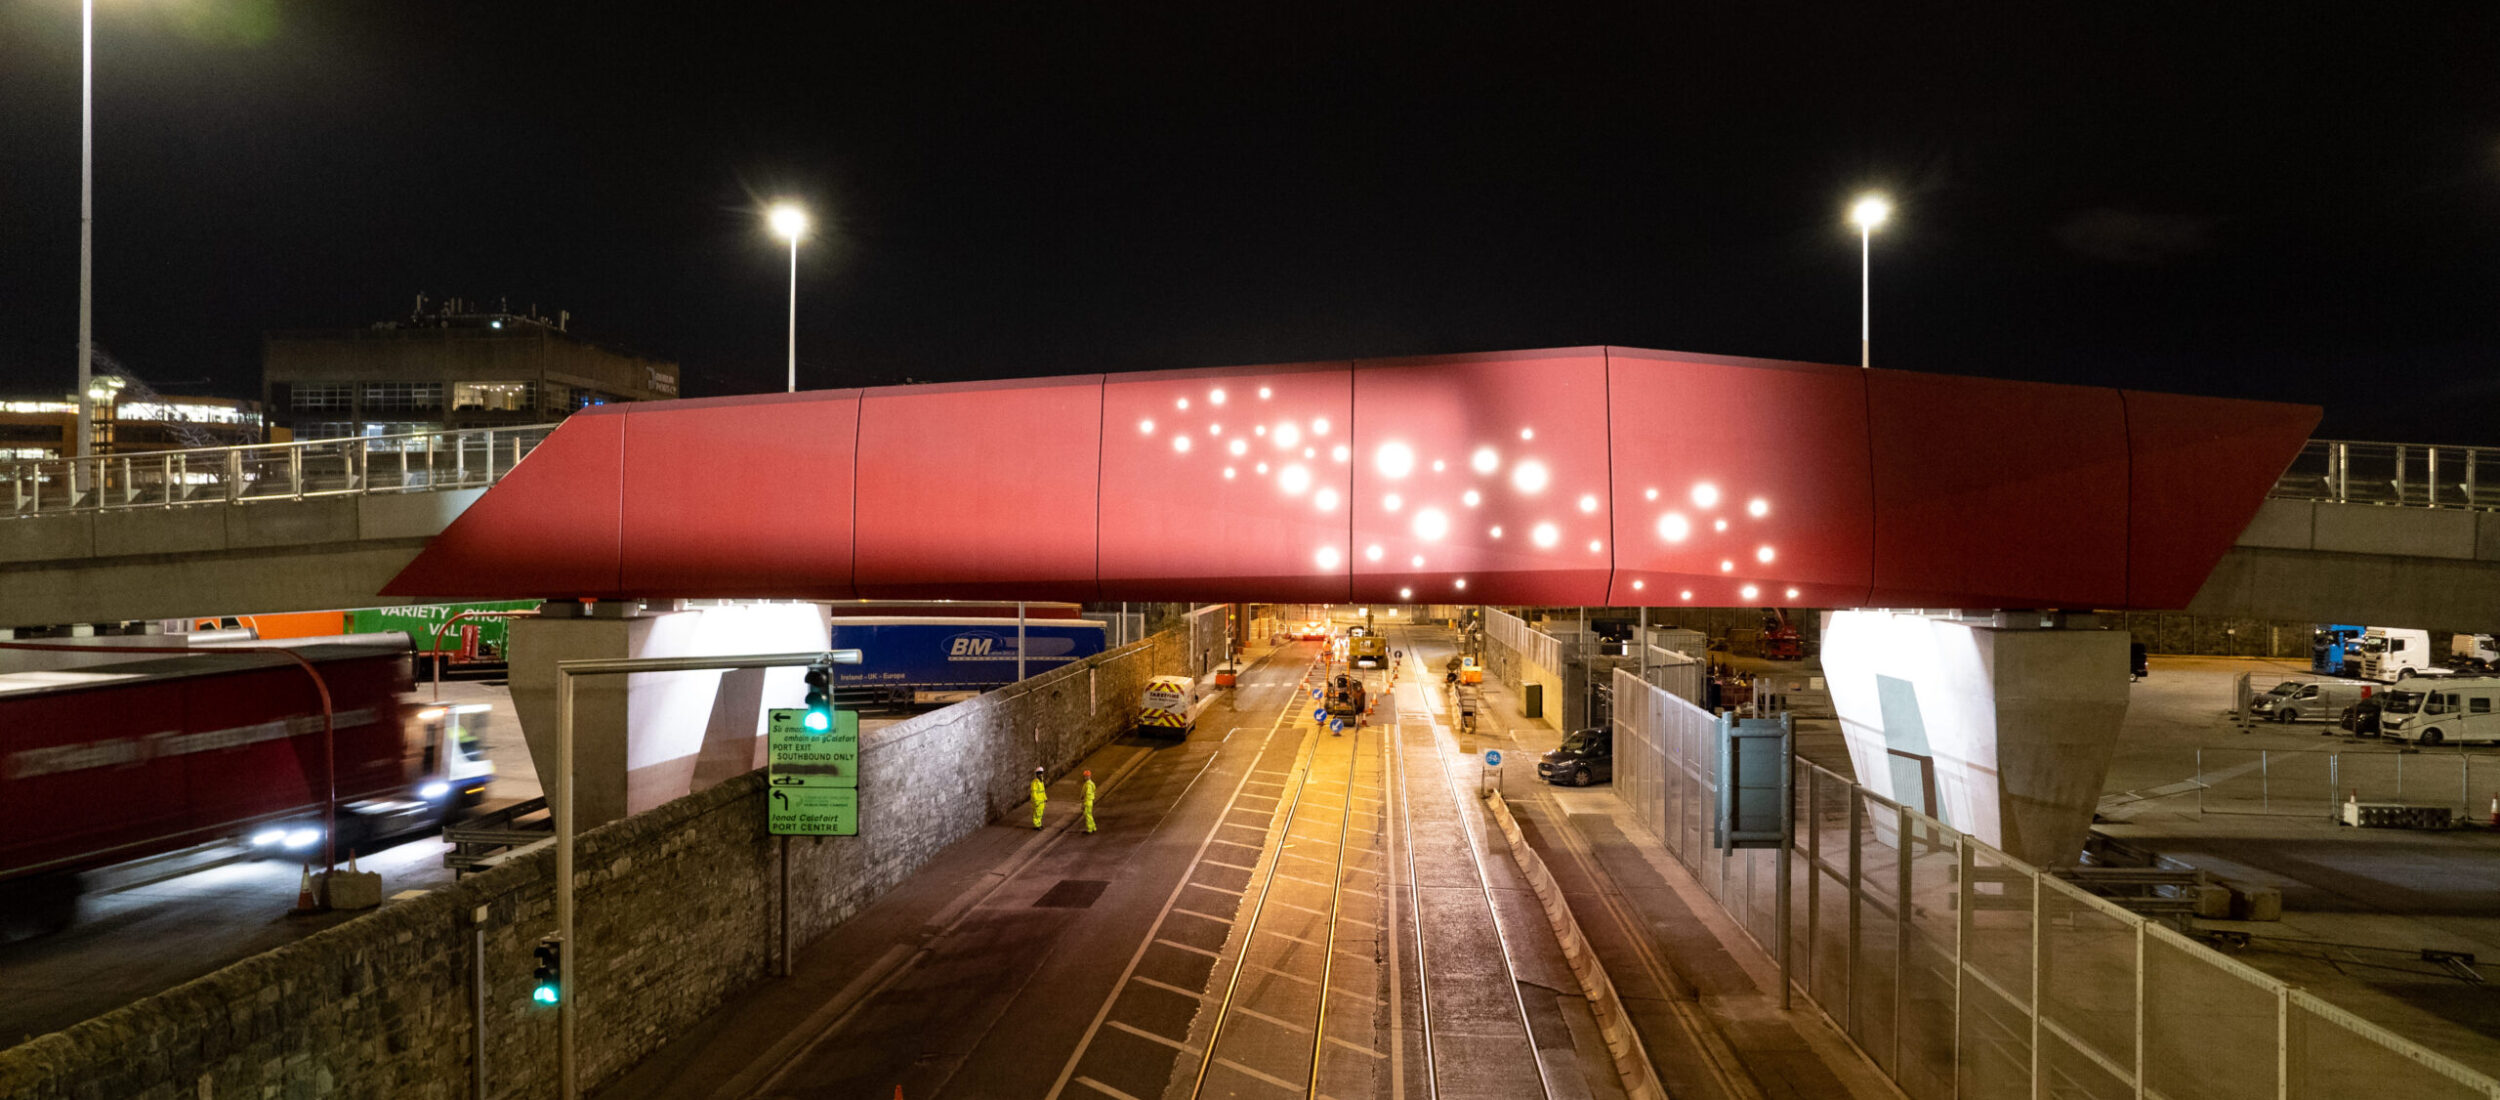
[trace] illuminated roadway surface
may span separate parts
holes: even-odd
[[[1474,772],[1444,753],[1412,666],[1366,728],[1335,736],[1312,720],[1315,646],[1280,649],[1206,710],[1187,743],[1121,742],[1093,759],[1104,784],[1097,836],[993,827],[940,855],[930,868],[802,955],[799,978],[720,1013],[601,1096],[822,1097],[1041,1097],[1612,1097],[1622,1095],[1593,1020],[1504,844],[1472,807]],[[748,1025],[797,1017],[809,1019],[776,1044]],[[1074,812],[1054,797],[1051,816]]]

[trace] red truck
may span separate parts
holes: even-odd
[[[228,839],[296,860],[319,859],[329,782],[319,695],[301,666],[277,654],[205,650],[195,655],[155,655],[0,675],[0,916],[9,925],[46,932],[66,925],[75,912],[81,871]],[[433,827],[482,797],[491,768],[453,710],[402,701],[411,684],[411,657],[405,647],[332,643],[298,648],[319,669],[332,699],[340,855],[382,837]]]

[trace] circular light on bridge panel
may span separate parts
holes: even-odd
[[[1279,488],[1290,495],[1299,495],[1310,488],[1311,477],[1307,469],[1299,465],[1290,465],[1283,468],[1278,475]]]
[[[1410,599],[1412,596],[1412,588],[1400,588],[1400,599]]]
[[[1365,552],[1366,558],[1371,561],[1380,561],[1384,555],[1384,550],[1380,545],[1375,544],[1368,547]]]
[[[1339,497],[1335,490],[1328,488],[1321,488],[1314,496],[1314,504],[1319,511],[1331,511],[1338,505]]]
[[[1315,560],[1322,569],[1333,569],[1339,564],[1340,558],[1338,551],[1332,547],[1322,547],[1315,553]]]
[[[1237,437],[1228,443],[1228,451],[1237,456],[1245,454],[1248,448],[1248,444],[1246,440]]]
[[[1150,419],[1142,419],[1139,423],[1139,430],[1143,433],[1150,434],[1154,431],[1155,423]]]
[[[1270,436],[1278,446],[1288,448],[1299,446],[1301,434],[1298,426],[1290,422],[1277,424]]]
[[[1659,494],[1657,489],[1653,487],[1646,490],[1645,495],[1646,499],[1650,501],[1655,501]]]
[[[1263,386],[1258,391],[1258,395],[1262,400],[1272,397],[1272,388]]]
[[[1723,532],[1727,530],[1728,526],[1728,521],[1724,518],[1714,519],[1714,530],[1718,532]]]
[[[1448,516],[1437,508],[1424,508],[1416,514],[1412,523],[1412,530],[1417,537],[1429,541],[1438,541],[1446,536],[1450,526]]]
[[[1331,456],[1335,461],[1344,462],[1350,458],[1350,448],[1344,444],[1338,444],[1332,448]]]
[[[1225,403],[1227,396],[1225,390],[1218,388],[1209,392],[1209,399],[1210,403],[1219,406]]]
[[[1454,581],[1454,586],[1456,589],[1463,590],[1467,587],[1467,581],[1463,578],[1459,578]]]
[[[1532,530],[1532,540],[1537,546],[1549,548],[1557,544],[1559,540],[1559,529],[1553,523],[1539,523]]]
[[[1418,569],[1422,568],[1425,563],[1425,557],[1419,554],[1411,557],[1410,562],[1411,567]]]
[[[1663,539],[1670,542],[1680,542],[1689,536],[1691,529],[1690,521],[1679,513],[1671,512],[1661,516],[1657,523],[1657,533]]]
[[[1375,468],[1385,477],[1393,479],[1402,478],[1411,473],[1414,466],[1415,457],[1410,447],[1400,442],[1389,442],[1380,446],[1375,455]]]
[[[1264,462],[1256,463],[1255,470],[1258,474],[1263,475],[1268,474],[1270,466]]]
[[[1721,564],[1722,572],[1731,572],[1733,568],[1733,564],[1732,560],[1723,560]]]
[[[1584,494],[1578,501],[1579,508],[1585,513],[1592,513],[1598,508],[1598,499],[1592,494]]]
[[[1526,428],[1522,427],[1519,437],[1523,440],[1532,440],[1534,437],[1534,432],[1532,428]]]
[[[1491,474],[1498,468],[1500,461],[1498,453],[1490,446],[1478,447],[1472,454],[1470,460],[1471,467],[1480,474]]]
[[[1187,410],[1190,406],[1190,401],[1184,397],[1176,400],[1176,407],[1181,410]]]
[[[1598,540],[1592,540],[1589,544],[1589,551],[1594,553],[1602,551],[1602,541]]]
[[[1478,507],[1481,502],[1481,495],[1477,490],[1469,489],[1462,494],[1462,503],[1468,507]]]
[[[1718,501],[1720,494],[1716,486],[1706,481],[1695,485],[1692,489],[1690,495],[1695,506],[1705,508],[1713,507]]]
[[[1497,525],[1490,528],[1489,532],[1490,538],[1499,539],[1503,537],[1503,528]]]
[[[1538,493],[1548,484],[1550,477],[1548,470],[1542,463],[1534,460],[1518,462],[1513,468],[1511,480],[1514,488],[1523,493]]]
[[[1176,452],[1185,453],[1191,449],[1191,438],[1185,435],[1175,435],[1172,440],[1172,447]]]
[[[1689,590],[1685,590],[1680,593],[1680,599],[1688,601],[1692,599],[1693,593]]]
[[[1753,585],[1750,584],[1743,586],[1740,590],[1741,597],[1747,600],[1752,600],[1757,598],[1759,594],[1758,588]]]
[[[1766,499],[1756,498],[1748,502],[1747,509],[1748,514],[1757,518],[1767,515],[1769,507]]]
[[[1395,493],[1385,494],[1382,502],[1384,509],[1391,512],[1399,511],[1402,507],[1403,501],[1401,496]]]
[[[1767,564],[1774,560],[1775,554],[1773,547],[1766,545],[1758,548],[1755,555],[1759,563]]]
[[[1634,580],[1632,586],[1634,590],[1640,590],[1645,588],[1645,581],[1641,580]]]
[[[1222,476],[1227,479],[1234,479],[1236,476],[1236,471],[1234,467],[1226,466],[1222,472]]]
[[[1798,588],[1790,587],[1785,592],[1786,597],[1792,599],[1799,597],[1800,593]]]
[[[1330,429],[1330,421],[1325,418],[1315,418],[1311,423],[1311,430],[1313,435],[1326,435]]]

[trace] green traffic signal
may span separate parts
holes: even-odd
[[[558,1002],[559,997],[556,983],[552,980],[542,980],[534,989],[532,996],[534,1001],[543,1004],[554,1004]]]
[[[542,1005],[555,1005],[561,1000],[561,941],[549,936],[534,947],[536,964],[533,976],[532,1001]]]
[[[804,703],[807,713],[803,720],[804,727],[811,732],[828,732],[832,727],[833,709],[830,691],[832,677],[831,668],[821,665],[809,667],[805,675],[806,692]]]
[[[827,732],[831,729],[832,719],[830,710],[825,708],[810,708],[804,718],[803,723],[810,732]]]

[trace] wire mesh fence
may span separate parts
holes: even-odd
[[[2346,801],[2447,808],[2461,820],[2487,820],[2500,810],[2500,752],[2379,749],[2367,751],[2201,748],[2195,752],[2197,809],[2202,813],[2338,817]]]
[[[1776,924],[1777,851],[1717,849],[1709,829],[1718,794],[1715,722],[1710,714],[1620,671],[1615,674],[1616,793],[1728,914],[1768,952],[1780,958],[1785,938],[1790,982],[1840,1026],[1867,1057],[1914,1100],[1984,1097],[2322,1098],[2373,1095],[2500,1100],[2500,1083],[2395,1035],[1808,762],[1796,762],[1790,923]],[[2199,763],[2200,778],[2216,774],[2230,803],[2324,811],[2340,757],[2389,754],[2254,751]],[[2461,784],[2500,779],[2500,759],[2405,753],[2416,776],[2436,758],[2454,797]],[[2426,780],[2409,776],[2403,791],[2421,791]]]

